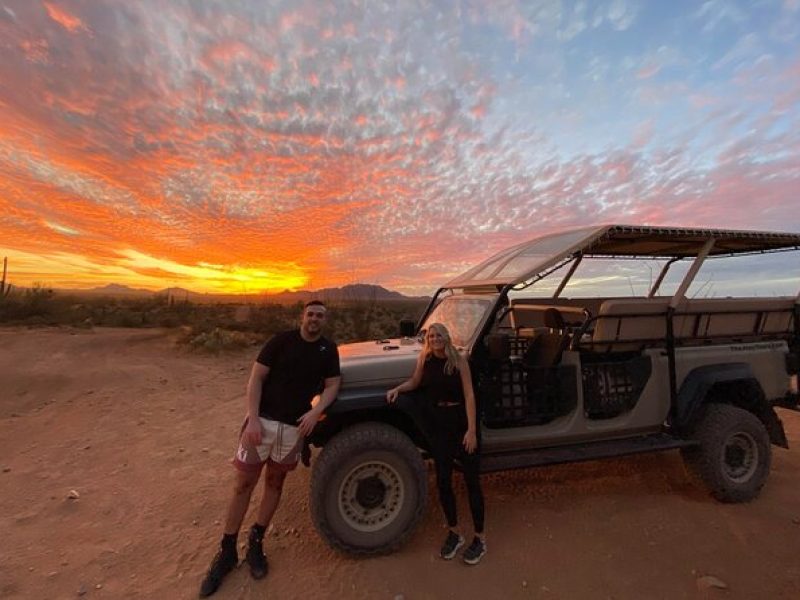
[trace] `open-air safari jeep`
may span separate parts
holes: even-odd
[[[720,502],[744,502],[757,496],[770,470],[771,445],[789,446],[775,406],[798,410],[797,376],[800,363],[800,295],[775,297],[699,297],[690,295],[701,266],[751,255],[781,259],[779,252],[800,250],[800,234],[621,226],[605,226],[571,230],[538,238],[505,250],[438,289],[418,324],[402,323],[404,338],[341,345],[343,384],[339,396],[312,434],[311,443],[324,447],[313,468],[311,498],[313,520],[320,534],[334,547],[351,554],[367,555],[393,551],[407,539],[425,510],[428,496],[427,473],[423,461],[431,434],[417,416],[415,396],[405,394],[391,407],[385,401],[385,390],[410,377],[427,323],[442,322],[449,328],[455,344],[469,356],[478,401],[483,471],[487,472],[679,448],[689,472],[697,476]],[[583,297],[563,294],[581,280],[573,276],[580,266],[611,259],[659,261],[663,269],[640,297]],[[662,296],[671,266],[684,264],[684,273],[670,296]],[[787,273],[794,294],[799,287],[797,274]],[[758,271],[746,274],[753,287],[759,284]]]

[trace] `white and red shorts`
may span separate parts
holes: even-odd
[[[238,447],[232,464],[238,469],[245,471],[260,471],[265,463],[269,463],[270,468],[276,468],[280,470],[289,471],[296,467],[300,456],[303,438],[299,434],[298,428],[281,422],[259,417],[262,431],[261,444],[254,446],[245,442],[243,435],[247,420],[243,424]]]

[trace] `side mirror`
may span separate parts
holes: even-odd
[[[415,335],[416,323],[412,320],[407,320],[405,319],[400,321],[400,337],[412,337]]]

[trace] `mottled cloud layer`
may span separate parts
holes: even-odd
[[[793,2],[766,3],[754,20],[747,5],[717,2],[678,4],[611,2],[373,2],[143,1],[132,3],[68,0],[0,0],[0,251],[10,256],[16,280],[63,286],[121,282],[155,288],[179,285],[199,290],[257,291],[374,282],[407,292],[425,292],[492,252],[546,230],[601,221],[800,230],[800,12]]]

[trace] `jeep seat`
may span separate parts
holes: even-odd
[[[550,368],[559,364],[564,350],[569,346],[570,336],[566,332],[566,326],[562,315],[558,309],[550,307],[544,311],[544,324],[549,328],[549,332],[537,335],[529,345],[522,358],[522,364],[527,368]]]
[[[704,340],[719,339],[768,339],[788,335],[792,331],[794,298],[789,297],[771,298],[733,298],[683,299],[678,306],[673,321],[673,330],[676,340],[682,343],[700,343]],[[615,299],[604,302],[601,307],[592,337],[593,351],[623,351],[640,350],[644,347],[662,344],[667,332],[667,310],[670,299],[665,297],[655,298],[634,298],[623,300]]]

